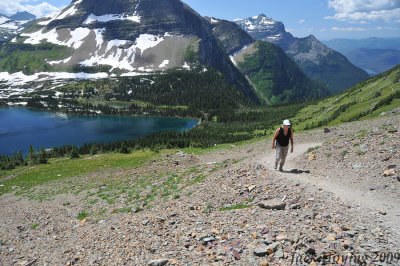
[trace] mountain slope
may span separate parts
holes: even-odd
[[[22,12],[9,17],[5,15],[1,14],[0,15],[0,44],[5,43],[14,38],[16,34],[17,35],[19,31],[21,31],[26,24],[27,23],[31,20],[37,18],[33,15],[27,12],[26,13]]]
[[[179,0],[166,0],[161,2],[154,0],[118,0],[112,1],[76,0],[54,17],[40,20],[25,31],[14,42],[9,45],[13,51],[36,50],[28,47],[37,47],[46,43],[48,50],[65,50],[48,58],[44,55],[36,67],[30,67],[33,73],[42,71],[49,72],[105,72],[111,75],[139,75],[161,71],[173,68],[188,69],[199,64],[216,69],[222,73],[227,81],[238,89],[252,101],[258,101],[256,96],[248,82],[232,63],[219,45],[210,28],[209,22]],[[10,72],[25,71],[26,64],[20,64],[12,68],[1,69]]]
[[[261,41],[258,41],[233,55],[232,59],[242,71],[243,73],[247,75],[259,92],[262,98],[264,98],[272,105],[289,103],[317,99],[328,95],[328,92],[323,87],[316,84],[307,77],[299,68],[294,61],[289,58],[280,48],[270,43]]]
[[[275,21],[263,15],[235,21],[238,25],[249,33],[253,37],[258,40],[264,40],[275,44],[281,47],[287,54],[293,58],[307,76],[326,85],[331,93],[337,93],[355,84],[368,78],[368,74],[364,71],[351,64],[344,56],[333,50],[325,46],[312,35],[305,38],[296,38],[286,31],[283,23]]]
[[[391,111],[397,108],[397,111],[400,111],[400,65],[392,69],[375,77],[358,84],[349,90],[340,94],[321,101],[306,107],[300,111],[293,120],[297,128],[304,129],[308,129],[316,127],[334,125],[380,115],[383,112]]]
[[[252,43],[255,41],[251,36],[239,27],[234,23],[226,20],[222,20],[213,18],[207,18],[211,24],[212,29],[213,33],[218,39],[228,55],[232,54],[242,49],[243,47]]]
[[[295,63],[276,45],[261,41],[256,41],[235,23],[230,21],[209,18],[214,34],[219,40],[221,45],[230,56],[233,63],[245,74],[257,91],[258,95],[271,105],[282,104],[316,99],[327,95],[328,93],[323,86],[318,85],[305,76]]]

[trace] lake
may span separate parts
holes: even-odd
[[[9,155],[20,150],[26,153],[31,143],[36,149],[43,148],[48,148],[65,145],[75,145],[79,146],[85,143],[101,143],[142,137],[160,131],[172,131],[181,132],[192,128],[198,123],[198,119],[186,118],[162,117],[134,116],[108,116],[104,115],[94,116],[83,116],[37,111],[24,108],[0,108],[0,155]]]

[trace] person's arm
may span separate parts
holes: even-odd
[[[290,136],[291,146],[291,153],[293,153],[294,145],[293,130],[291,129],[290,128],[291,132]]]
[[[275,149],[276,147],[276,140],[279,134],[279,130],[281,129],[278,128],[275,133],[273,138],[272,145],[272,149]]]

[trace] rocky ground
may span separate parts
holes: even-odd
[[[400,265],[400,152],[400,115],[385,115],[377,120],[347,124],[331,129],[329,133],[319,130],[295,135],[295,152],[289,156],[283,172],[272,170],[274,152],[271,148],[271,140],[267,139],[206,153],[202,155],[191,155],[178,151],[141,168],[107,173],[107,176],[132,176],[126,187],[135,186],[136,177],[151,173],[176,172],[176,176],[185,180],[175,184],[178,188],[172,197],[157,197],[148,205],[121,212],[114,211],[123,201],[124,195],[111,204],[101,201],[90,205],[90,213],[85,219],[76,219],[81,209],[88,209],[87,192],[76,194],[59,194],[52,200],[39,201],[9,194],[1,197],[0,236],[0,265],[369,265]],[[89,180],[101,178],[102,172],[84,178]],[[149,190],[161,184],[157,182],[145,187]],[[62,181],[45,186],[62,187]],[[93,193],[104,188],[100,186],[93,189]],[[47,191],[42,186],[37,191]]]

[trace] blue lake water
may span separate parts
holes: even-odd
[[[31,144],[36,148],[48,148],[65,145],[81,145],[85,143],[101,143],[141,137],[160,131],[184,131],[194,127],[199,120],[188,118],[155,117],[139,116],[135,117],[119,116],[85,116],[69,115],[47,112],[35,111],[24,108],[0,108],[0,155],[9,155],[20,150],[26,152]]]

